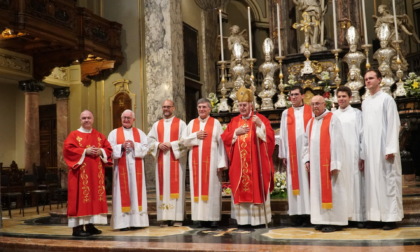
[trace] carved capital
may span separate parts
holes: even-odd
[[[56,97],[58,99],[68,99],[68,98],[70,94],[70,89],[67,87],[63,87],[61,88],[55,88],[53,92],[54,97]]]
[[[42,82],[34,80],[27,80],[23,81],[19,81],[19,89],[25,92],[36,92],[43,91],[45,87],[45,84]]]

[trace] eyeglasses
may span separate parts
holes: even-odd
[[[320,105],[326,103],[324,102],[314,102],[316,103],[311,103],[311,106],[315,107],[320,106]]]
[[[168,109],[174,106],[162,106],[162,109]]]
[[[132,118],[133,117],[129,117],[123,116],[124,117],[120,117],[124,120],[131,120]]]

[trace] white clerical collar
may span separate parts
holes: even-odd
[[[325,109],[325,111],[320,115],[314,118],[318,120],[323,119],[324,116],[325,118],[325,114],[326,116],[328,112],[331,112],[327,109]]]
[[[128,131],[132,129],[133,127],[132,126],[129,128],[127,128],[123,126],[123,129]]]
[[[172,121],[175,116],[173,115],[172,117],[168,118],[164,118],[165,123],[166,122],[168,122]]]
[[[249,116],[242,116],[242,119],[246,120],[250,119],[252,115],[252,111],[249,111],[251,112],[247,115]]]
[[[304,105],[303,104],[299,106],[294,107],[296,106],[292,106],[295,110],[299,110],[303,109]]]
[[[86,129],[82,127],[81,127],[77,130],[84,133],[91,133],[92,131],[92,129]]]
[[[198,117],[201,122],[206,122],[210,116],[207,116],[207,117],[203,119],[200,117]]]
[[[345,112],[349,110],[350,110],[351,107],[350,104],[346,107],[347,108],[341,109],[341,106],[339,109],[340,111]]]

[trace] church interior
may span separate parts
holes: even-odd
[[[1,178],[0,251],[130,251],[134,250],[145,251],[345,251],[420,251],[420,41],[420,0],[114,0],[0,0],[0,113],[3,118],[0,127],[0,170]],[[72,237],[66,216],[67,186],[67,167],[63,157],[63,144],[69,132],[80,127],[79,113],[88,108],[95,117],[94,128],[105,135],[121,125],[120,113],[130,108],[136,116],[135,126],[147,133],[155,122],[162,119],[161,104],[166,98],[174,101],[176,116],[187,122],[197,117],[196,102],[203,97],[209,98],[213,106],[211,115],[224,125],[239,113],[236,92],[242,85],[251,88],[255,94],[254,101],[258,111],[269,119],[273,128],[278,132],[282,111],[291,106],[288,90],[292,85],[300,85],[305,89],[304,100],[307,104],[315,94],[325,97],[329,110],[337,108],[336,89],[341,85],[348,86],[353,93],[351,105],[359,109],[370,93],[365,89],[363,75],[368,69],[378,69],[383,75],[381,89],[395,98],[401,120],[400,139],[400,153],[402,162],[404,218],[397,229],[389,231],[349,227],[341,231],[328,234],[317,232],[311,227],[292,227],[287,212],[287,198],[282,194],[271,199],[273,221],[266,228],[239,230],[230,218],[231,202],[227,188],[223,188],[221,225],[217,229],[197,228],[190,219],[189,196],[186,201],[186,218],[182,227],[160,227],[156,220],[155,177],[155,162],[151,154],[145,157],[145,174],[147,187],[150,228],[120,232],[107,225],[99,226],[103,235],[86,238]],[[48,185],[44,188],[21,193],[22,174],[29,174]],[[109,209],[112,201],[112,167],[106,167],[105,181]],[[275,152],[273,159],[277,174],[285,174],[285,169]],[[228,177],[226,172],[223,184],[228,185]]]

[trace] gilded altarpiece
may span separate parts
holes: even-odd
[[[135,107],[136,107],[135,102],[135,97],[136,95],[129,90],[128,85],[132,82],[124,79],[113,83],[115,87],[115,91],[114,95],[110,99],[111,112],[112,124],[112,128],[117,128],[122,126],[121,119],[121,115],[125,109],[129,109],[134,111]]]

